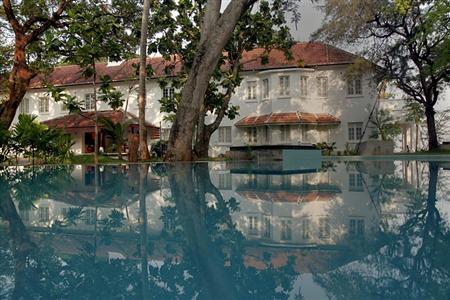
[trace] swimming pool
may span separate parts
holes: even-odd
[[[0,170],[0,298],[51,299],[348,299],[448,299],[450,292],[450,237],[449,233],[450,189],[450,162],[416,161],[363,161],[274,162],[256,163],[216,162],[188,164],[142,164],[89,166],[85,165],[5,168]]]

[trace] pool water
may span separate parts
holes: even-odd
[[[0,169],[0,298],[11,299],[399,299],[450,299],[450,162],[388,161],[322,161],[302,163],[296,162],[246,163],[217,162],[189,164],[168,164],[81,166],[12,167]]]

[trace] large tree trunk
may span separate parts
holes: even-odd
[[[148,260],[148,242],[147,229],[148,223],[147,216],[146,201],[147,179],[149,166],[150,165],[147,164],[139,166],[139,213],[140,235],[140,245],[139,249],[141,261],[141,277],[142,299],[150,299],[149,294],[149,283]]]
[[[8,96],[8,100],[0,104],[0,123],[9,128],[13,121],[17,110],[21,102],[25,95],[31,80],[35,75],[34,73],[30,71],[26,64],[26,55],[25,50],[26,44],[25,37],[18,36],[16,39],[16,44],[14,52],[14,61],[13,68],[9,76],[8,83],[8,87],[9,91]]]
[[[427,124],[428,140],[429,151],[430,150],[435,150],[439,148],[439,146],[436,129],[435,118],[435,111],[433,106],[426,106],[425,108],[425,112]]]
[[[230,38],[233,31],[240,17],[248,8],[252,1],[242,0],[232,0],[228,5],[224,12],[220,15],[220,9],[221,1],[208,0],[205,15],[203,19],[201,30],[201,38],[197,49],[197,53],[189,72],[187,81],[182,91],[181,100],[176,115],[175,121],[171,129],[167,152],[165,159],[169,161],[190,161],[193,157],[192,146],[194,130],[198,121],[201,105],[203,102],[210,78],[222,54],[223,48]]]
[[[196,157],[199,158],[208,158],[209,154],[209,145],[212,132],[211,134],[205,125],[205,127],[201,133],[197,134],[196,142],[194,146],[194,152]]]
[[[148,27],[148,21],[150,5],[150,0],[144,0],[144,6],[142,18],[141,28],[140,51],[139,79],[139,136],[140,160],[146,160],[150,159],[150,155],[148,150],[147,137],[147,131],[145,118],[146,102],[146,79],[147,75],[146,68],[147,45]]]
[[[184,256],[198,271],[199,276],[198,280],[202,282],[203,289],[199,298],[204,299],[239,299],[234,280],[229,271],[224,265],[224,251],[217,242],[212,241],[207,224],[207,208],[205,195],[208,191],[210,186],[208,184],[209,178],[203,177],[206,173],[198,173],[195,166],[188,164],[168,165],[168,176],[172,196],[175,202],[180,224],[182,227],[186,240],[185,247],[183,247]],[[232,219],[229,215],[227,219]],[[207,164],[203,165],[207,168]]]
[[[3,8],[2,12],[13,30],[15,37],[15,43],[13,67],[9,75],[8,84],[8,99],[0,104],[0,123],[9,128],[12,123],[18,108],[25,95],[31,80],[37,73],[31,71],[27,64],[26,47],[31,43],[38,40],[49,28],[59,26],[58,22],[70,1],[66,0],[60,0],[58,9],[53,12],[51,18],[44,21],[38,26],[35,26],[40,19],[36,16],[32,16],[27,20],[21,20],[16,17],[14,10],[19,8],[9,0],[2,0]]]

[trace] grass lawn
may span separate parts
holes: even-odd
[[[86,155],[75,155],[70,159],[65,161],[66,164],[94,164],[94,155],[90,154]],[[119,160],[119,159],[108,156],[98,155],[98,160],[100,164],[115,163],[119,164],[120,163],[127,163],[127,161],[123,160]]]

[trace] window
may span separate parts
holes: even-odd
[[[256,143],[257,141],[257,128],[255,127],[249,127],[248,129],[247,127],[247,132],[248,142],[251,143]]]
[[[174,96],[175,91],[173,87],[165,87],[163,90],[163,98],[173,98]]]
[[[269,98],[269,80],[270,79],[266,78],[262,80],[262,98],[264,99]]]
[[[362,236],[364,235],[365,227],[364,220],[362,219],[350,219],[349,226],[349,234],[352,236]]]
[[[328,95],[328,78],[326,77],[317,77],[317,93],[319,97],[327,97]]]
[[[23,98],[22,102],[20,104],[19,110],[20,114],[28,114],[29,112],[29,102],[30,102],[28,98]]]
[[[331,229],[330,225],[329,218],[323,218],[319,219],[319,237],[323,239],[325,239],[330,238],[331,234]]]
[[[349,190],[352,191],[363,191],[364,189],[364,183],[363,178],[361,173],[350,173],[349,176]]]
[[[175,220],[172,216],[168,216],[164,218],[163,217],[163,222],[164,230],[171,232],[174,231],[175,227]]]
[[[85,95],[85,99],[84,104],[85,110],[94,110],[96,106],[94,94],[93,93],[89,93]]]
[[[270,128],[267,126],[266,126],[262,127],[262,128],[264,140],[264,142],[269,143],[270,143]]]
[[[286,220],[281,220],[281,240],[285,241],[289,241],[292,240],[292,221],[290,220],[284,219]]]
[[[362,137],[362,129],[363,123],[361,122],[350,122],[352,123],[348,123],[348,140],[351,141],[359,141]]]
[[[349,76],[347,80],[347,91],[348,95],[362,95],[362,80],[360,75],[352,75],[354,76]]]
[[[49,98],[47,97],[43,97],[39,98],[39,105],[38,110],[39,108],[39,113],[48,113],[49,111]]]
[[[302,220],[302,236],[304,240],[307,240],[311,238],[311,224],[310,219],[306,218]]]
[[[271,230],[272,232],[271,220],[270,216],[265,216],[264,219],[264,234],[263,232],[264,238],[271,238]]]
[[[258,185],[258,179],[256,174],[249,174],[247,180],[247,185],[249,189],[256,189]]]
[[[49,208],[47,207],[39,207],[38,211],[39,217],[39,222],[48,222],[49,220]]]
[[[280,76],[279,79],[279,95],[282,96],[289,96],[290,94],[290,82],[289,76]]]
[[[258,220],[257,216],[250,216],[248,217],[249,225],[249,234],[252,235],[257,235],[258,233]]]
[[[232,188],[232,177],[230,173],[225,173],[223,174],[219,174],[219,184],[218,188],[222,190],[231,190]]]
[[[85,224],[88,225],[95,225],[97,218],[95,209],[86,209],[85,214]]]
[[[290,127],[289,125],[282,125],[281,127],[280,125],[281,135],[280,133],[280,138],[282,142],[289,142],[291,140],[291,136]]]
[[[256,81],[248,81],[247,84],[247,100],[255,100],[257,98],[256,94],[256,90],[257,86]]]
[[[304,97],[308,95],[308,77],[304,76],[301,76],[300,79],[300,96],[302,96]]]
[[[229,126],[225,126],[223,127],[219,127],[218,130],[218,139],[219,143],[231,143],[231,127]]]

